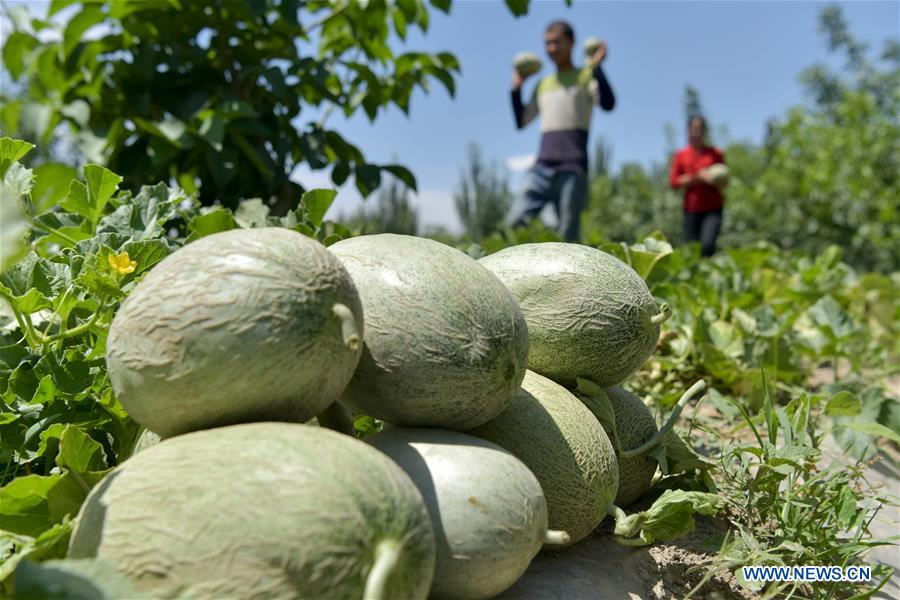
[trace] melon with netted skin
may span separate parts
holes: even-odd
[[[435,554],[433,529],[422,496],[405,472],[386,456],[363,442],[330,430],[298,424],[269,422],[237,425],[174,436],[140,452],[118,466],[92,490],[77,517],[69,548],[68,558],[96,558],[108,562],[153,598],[397,598],[426,598],[433,577]]]
[[[650,440],[657,434],[658,430],[654,416],[646,405],[638,396],[619,386],[612,386],[605,390],[615,417],[615,432],[622,450],[634,450]],[[621,508],[629,506],[649,488],[658,466],[658,461],[648,454],[631,457],[624,457],[617,454],[617,459],[619,470],[619,489],[614,503]],[[611,432],[606,432],[612,437]]]
[[[306,422],[333,402],[348,383],[361,355],[363,328],[362,308],[354,283],[340,262],[320,243],[291,230],[275,227],[226,231],[204,237],[181,248],[152,268],[117,311],[108,335],[106,361],[114,394],[136,422],[165,438],[193,430],[259,420]]]
[[[513,65],[520,76],[525,77],[531,75],[540,71],[542,65],[540,57],[536,54],[532,52],[525,51],[517,54],[513,60]]]
[[[660,333],[660,324],[672,313],[667,305],[658,306],[644,281],[632,268],[614,256],[594,248],[578,244],[547,242],[513,246],[483,258],[479,261],[504,282],[517,299],[528,325],[530,343],[528,368],[572,389],[580,376],[604,387],[619,384],[640,368],[655,349]]]
[[[619,475],[613,447],[601,424],[584,404],[568,390],[548,379],[531,371],[527,371],[521,389],[507,409],[489,422],[468,432],[505,448],[525,464],[538,478],[547,500],[549,528],[569,533],[569,544],[577,542],[591,533],[609,512],[617,491]]]
[[[328,248],[342,261],[357,285],[365,313],[366,327],[363,353],[354,375],[340,401],[364,413],[399,426],[427,426],[463,430],[480,425],[502,412],[517,391],[527,366],[528,329],[514,296],[497,278],[474,259],[456,249],[429,239],[395,234],[359,236],[337,242]]]
[[[430,597],[470,599],[491,598],[512,585],[524,572],[544,543],[563,543],[569,538],[564,532],[548,531],[547,506],[540,484],[530,470],[509,452],[491,442],[458,432],[429,428],[411,428],[393,427],[366,440],[397,462],[418,486],[426,502],[435,532],[437,550],[435,574]]]

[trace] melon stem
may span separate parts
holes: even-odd
[[[363,600],[383,600],[386,595],[386,587],[388,580],[400,558],[400,544],[392,540],[382,540],[377,545],[375,551],[375,562],[366,579],[363,596]]]
[[[655,325],[659,325],[668,320],[672,315],[672,311],[670,307],[667,303],[663,303],[660,307],[660,312],[650,318],[650,322]]]
[[[332,308],[332,312],[341,322],[343,343],[349,349],[355,351],[359,349],[360,341],[360,337],[354,316],[351,310],[345,305],[337,302]]]
[[[567,532],[559,530],[546,530],[543,535],[542,543],[549,545],[560,545],[568,543],[570,541],[570,537]]]
[[[641,445],[633,449],[620,451],[620,457],[634,457],[642,455],[653,448],[666,435],[671,431],[688,401],[692,399],[696,394],[705,389],[706,385],[705,381],[699,380],[694,384],[681,396],[664,426],[651,438]]]

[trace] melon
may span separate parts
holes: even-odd
[[[728,181],[729,177],[729,171],[727,166],[722,163],[717,163],[710,166],[704,170],[704,176],[707,182],[713,185],[719,185]]]
[[[426,507],[418,488],[393,461],[361,441],[325,429],[296,424],[271,422],[244,424],[189,433],[162,441],[122,463],[92,490],[77,517],[69,548],[69,558],[96,558],[108,562],[153,598],[426,598],[433,577],[435,554],[434,536]]]
[[[588,57],[592,57],[599,47],[604,43],[602,39],[593,36],[585,39],[583,45],[585,53]]]
[[[396,427],[370,437],[368,442],[394,460],[412,479],[422,493],[431,518],[436,540],[436,556],[435,575],[430,593],[431,597],[476,599],[493,597],[512,585],[523,573],[545,542],[565,542],[568,536],[563,532],[548,532],[546,500],[537,479],[524,464],[507,451],[490,442],[458,432],[437,429]]]
[[[537,54],[528,51],[518,53],[513,59],[513,66],[522,78],[526,77],[536,73],[542,68],[541,60]]]
[[[285,227],[233,230],[210,235],[181,248],[155,266],[137,286],[115,315],[108,337],[106,359],[113,391],[133,420],[164,438],[194,430],[248,421],[269,420],[301,422],[310,419],[333,402],[348,383],[360,358],[363,329],[362,307],[355,286],[340,262],[321,244]]]
[[[548,242],[517,245],[480,259],[481,263],[503,281],[518,300],[529,330],[530,344],[528,368],[570,388],[574,388],[577,377],[583,377],[603,387],[619,384],[640,368],[654,350],[660,334],[660,325],[671,313],[667,305],[658,306],[643,280],[632,268],[617,258],[594,248],[578,244]]]
[[[611,440],[618,441],[617,452],[617,461],[619,473],[619,483],[615,503],[619,507],[624,508],[630,505],[649,488],[658,466],[657,460],[647,453],[636,456],[624,456],[618,450],[633,450],[650,441],[659,432],[653,414],[638,396],[618,386],[607,387],[604,393],[608,399],[614,415],[615,430],[604,427]],[[590,408],[592,408],[591,398],[578,393],[579,398]],[[604,419],[599,418],[602,425]]]
[[[328,248],[342,261],[357,285],[365,313],[366,329],[362,358],[340,401],[355,409],[399,426],[427,426],[462,430],[481,425],[501,412],[516,393],[526,370],[528,350],[528,329],[515,298],[498,279],[474,259],[456,249],[429,239],[384,233],[341,240]]]
[[[131,454],[136,454],[141,451],[157,444],[161,441],[160,437],[152,431],[145,429],[139,436],[136,441]]]
[[[588,536],[610,511],[618,486],[618,469],[613,447],[602,426],[588,408],[566,389],[541,375],[528,371],[518,394],[505,411],[487,423],[468,432],[505,448],[525,464],[536,476],[547,500],[549,529],[568,532],[569,543],[574,543]]]

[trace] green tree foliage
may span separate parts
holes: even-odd
[[[772,123],[766,144],[758,156],[748,151],[739,154],[729,147],[727,157],[736,176],[729,190],[729,223],[725,240],[729,245],[745,245],[762,238],[785,247],[800,249],[816,255],[833,242],[843,247],[847,261],[862,269],[892,271],[900,269],[900,254],[896,242],[900,237],[900,120],[900,48],[896,39],[887,41],[878,62],[870,62],[865,46],[854,39],[838,7],[824,8],[819,21],[831,51],[843,52],[847,65],[839,72],[815,65],[800,75],[813,102],[811,106],[792,109],[784,119]]]
[[[695,116],[706,116],[701,100],[699,91],[691,85],[686,85],[683,98],[684,108],[684,120],[686,125],[689,118]]]
[[[295,204],[302,188],[288,177],[303,162],[313,169],[332,167],[331,178],[339,186],[352,176],[363,196],[378,188],[383,170],[391,173],[415,190],[415,178],[404,166],[369,164],[360,149],[324,124],[333,109],[350,116],[361,110],[372,121],[391,105],[408,113],[412,95],[438,81],[453,95],[460,62],[450,53],[396,52],[388,42],[396,37],[403,41],[411,29],[428,30],[432,9],[449,13],[451,0],[358,1],[352,0],[216,0],[212,2],[186,2],[182,0],[121,0],[98,2],[53,0],[42,18],[35,18],[22,4],[4,10],[13,27],[3,46],[3,64],[13,79],[24,84],[24,97],[3,97],[2,126],[5,131],[33,131],[44,146],[61,124],[73,133],[78,150],[87,161],[102,163],[122,175],[128,187],[173,180],[207,204],[217,201],[233,207],[241,197],[275,198],[282,208]],[[514,14],[527,10],[528,1],[516,3]]]
[[[418,235],[418,212],[410,202],[410,190],[404,183],[393,177],[379,189],[374,210],[370,210],[364,206],[360,207],[356,213],[348,219],[340,219],[345,224],[352,230],[358,231],[362,234],[390,233],[408,235]]]
[[[509,210],[512,196],[506,174],[495,161],[488,163],[483,159],[481,151],[476,143],[471,143],[468,152],[468,164],[462,172],[458,189],[454,195],[457,211],[468,238],[476,242],[481,240],[494,231],[500,229]]]
[[[862,270],[897,271],[900,267],[900,177],[900,44],[895,38],[887,41],[877,60],[870,60],[867,47],[853,38],[839,8],[829,6],[821,12],[820,27],[831,51],[844,53],[845,68],[834,71],[818,64],[800,74],[811,101],[767,122],[767,134],[761,146],[745,141],[728,142],[723,148],[732,177],[726,191],[726,213],[721,245],[727,247],[750,246],[764,240],[781,247],[818,255],[833,243],[843,248],[847,262]],[[589,206],[585,218],[586,239],[594,244],[605,238],[632,242],[655,230],[662,230],[670,241],[681,241],[681,194],[668,189],[668,162],[652,166],[648,171],[636,163],[622,166],[617,173],[597,172],[592,181]],[[684,98],[685,115],[703,109],[698,91],[687,85]]]

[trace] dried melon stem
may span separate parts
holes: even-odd
[[[546,530],[543,535],[543,539],[542,540],[544,544],[553,545],[560,545],[568,543],[570,541],[570,537],[567,532],[559,530]]]
[[[332,308],[332,313],[341,321],[343,342],[345,346],[351,350],[355,351],[359,348],[360,342],[360,338],[353,313],[348,307],[340,303],[336,303]]]
[[[401,546],[396,540],[381,540],[375,548],[375,562],[366,580],[363,596],[363,600],[383,600],[386,596],[386,588],[388,580],[399,561]]]

